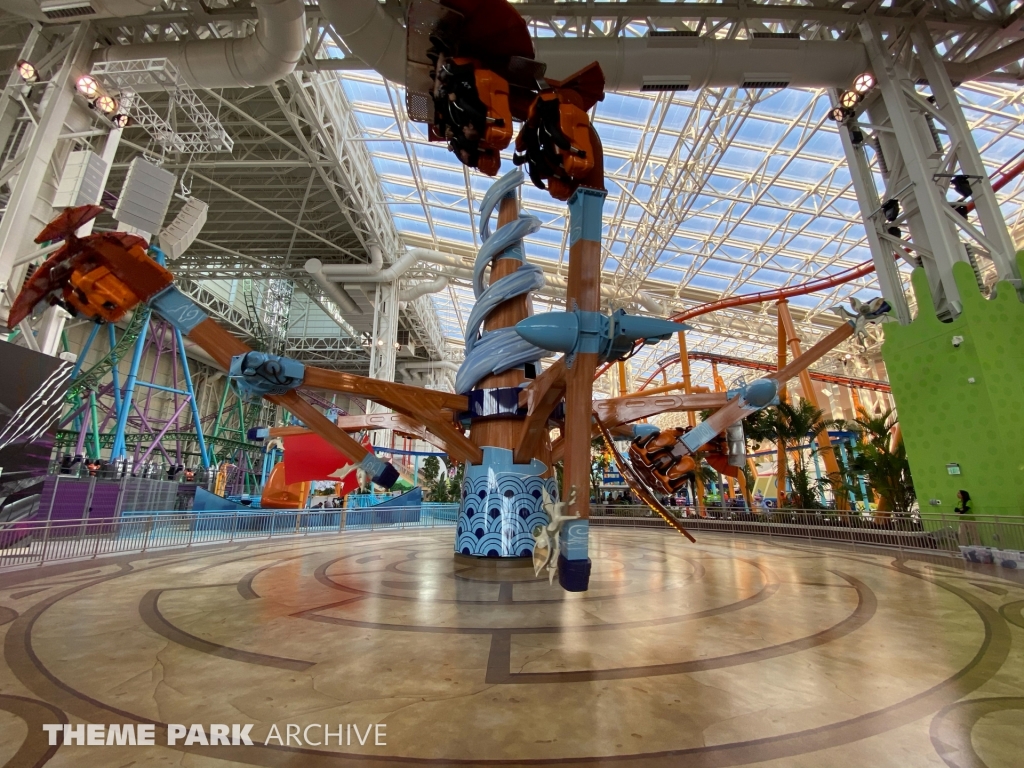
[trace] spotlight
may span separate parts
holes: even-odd
[[[840,106],[831,109],[830,116],[835,122],[840,123],[844,122],[852,113],[852,111]]]
[[[840,105],[848,109],[853,109],[858,104],[862,97],[857,93],[853,91],[846,91],[839,97]]]
[[[902,233],[899,227],[894,226],[887,228],[886,232],[893,237],[898,239],[902,239]]]
[[[969,177],[965,175],[954,175],[951,179],[951,184],[955,191],[964,199],[971,197],[972,193],[971,183]]]
[[[107,95],[101,95],[95,100],[94,104],[95,108],[104,113],[109,115],[115,113],[118,107],[117,102],[111,97]]]
[[[884,214],[886,221],[891,222],[895,221],[898,217],[900,213],[900,209],[899,200],[892,198],[882,204],[881,209]]]
[[[854,92],[863,95],[876,86],[876,78],[868,71],[857,76],[854,81],[852,87]]]
[[[115,127],[122,129],[128,126],[130,122],[130,119],[128,115],[123,113],[118,113],[112,117],[112,121]]]
[[[23,59],[18,61],[16,66],[19,74],[24,81],[28,83],[35,83],[38,79],[38,72],[33,64],[26,60]]]
[[[99,93],[99,84],[94,78],[88,75],[84,75],[77,80],[77,90],[84,96],[89,99],[94,99]]]

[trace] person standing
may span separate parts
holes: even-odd
[[[955,513],[962,517],[958,527],[958,535],[961,545],[972,546],[981,544],[976,525],[974,521],[972,500],[968,491],[962,489],[957,492],[958,504],[954,509]]]

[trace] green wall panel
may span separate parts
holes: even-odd
[[[976,514],[1024,514],[1024,307],[1010,283],[999,283],[995,300],[986,300],[979,291],[970,265],[958,262],[953,273],[961,294],[963,313],[952,323],[941,323],[930,309],[933,305],[924,271],[919,269],[911,276],[918,306],[925,308],[910,325],[886,324],[883,351],[922,513],[932,511],[949,513],[956,504],[956,491],[963,487],[971,493]],[[960,464],[961,476],[949,475],[946,467],[951,463]],[[954,348],[953,336],[963,336],[963,344]],[[929,505],[933,498],[942,501],[939,507]],[[1016,258],[1024,268],[1024,251]]]

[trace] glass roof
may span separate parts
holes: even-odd
[[[633,296],[637,285],[677,310],[718,298],[802,283],[853,267],[871,259],[836,124],[827,116],[832,104],[825,90],[706,89],[698,92],[610,93],[591,113],[603,143],[608,194],[603,232],[604,282]],[[476,218],[481,198],[494,180],[462,166],[442,143],[429,143],[425,126],[405,119],[404,92],[374,72],[339,73],[339,79],[361,125],[397,228],[409,245],[466,252],[480,246]],[[1024,89],[971,82],[957,89],[990,174],[1024,154]],[[774,318],[747,312],[708,315],[688,335],[690,349],[756,359],[773,359]],[[527,259],[564,276],[567,256],[566,206],[528,183],[523,188],[523,209],[541,218],[542,229],[526,239]],[[813,319],[849,297],[869,298],[880,293],[873,274],[828,291],[791,299],[793,307],[807,311],[805,343],[815,341]],[[474,299],[469,284],[453,282],[447,292],[432,297],[447,337],[458,346]],[[1016,179],[999,193],[1008,224],[1014,232],[1022,222],[1021,181]],[[665,344],[640,354],[632,363],[633,377],[642,379],[675,347]],[[535,312],[563,306],[542,296],[534,301]],[[501,169],[513,168],[508,152]],[[706,374],[697,366],[698,381]]]

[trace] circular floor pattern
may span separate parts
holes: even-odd
[[[132,556],[0,575],[0,620],[5,663],[0,669],[0,759],[11,765],[62,765],[316,766],[613,764],[620,766],[981,766],[1006,762],[1015,747],[1007,713],[1021,710],[1024,585],[1000,577],[998,569],[968,571],[958,564],[898,560],[891,555],[705,534],[695,546],[668,532],[600,529],[593,533],[591,591],[569,595],[526,569],[478,569],[452,560],[450,531],[368,533]],[[166,723],[253,723],[254,747],[48,747],[41,723],[156,723],[158,745]],[[386,746],[263,746],[270,727],[386,723]],[[981,748],[972,745],[971,728],[985,722]]]

